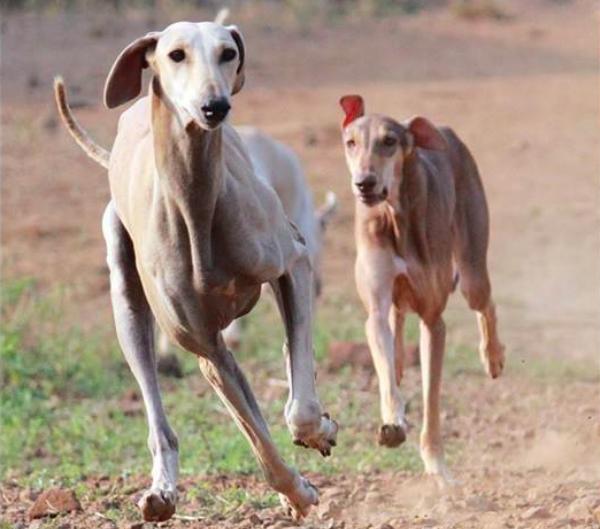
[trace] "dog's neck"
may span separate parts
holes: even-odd
[[[222,132],[220,128],[213,131],[204,130],[192,122],[185,129],[162,94],[160,84],[155,76],[152,82],[150,93],[151,101],[151,117],[153,136],[157,186],[164,201],[171,220],[180,219],[186,224],[191,246],[198,245],[197,251],[206,266],[212,262],[211,236],[213,220],[218,198],[223,184],[222,141]]]
[[[427,205],[427,182],[423,170],[418,152],[414,149],[395,168],[395,189],[391,191],[386,203],[392,223],[392,234],[396,251],[400,257],[406,258],[407,252],[411,252],[423,262],[430,260],[426,236],[425,224]]]

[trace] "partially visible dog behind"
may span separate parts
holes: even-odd
[[[237,27],[210,22],[180,22],[134,40],[119,54],[106,80],[104,98],[107,108],[115,108],[139,97],[144,68],[151,72],[148,94],[122,113],[111,153],[98,146],[75,121],[68,106],[63,81],[56,79],[55,93],[60,114],[70,133],[87,154],[108,170],[111,196],[103,218],[114,320],[119,343],[140,388],[145,405],[149,429],[148,443],[152,456],[152,484],[138,504],[146,521],[164,521],[174,514],[177,500],[178,440],[167,419],[161,398],[156,369],[154,326],[156,321],[172,342],[196,355],[200,368],[248,440],[269,484],[280,494],[281,503],[299,518],[318,502],[318,490],[281,458],[248,382],[220,333],[230,322],[249,312],[258,300],[263,283],[271,284],[287,332],[284,348],[290,391],[284,414],[294,443],[328,455],[336,442],[337,424],[323,411],[316,392],[312,326],[312,271],[306,244],[298,229],[288,220],[275,190],[258,177],[238,133],[226,121],[234,97],[244,86],[246,57],[245,41]]]
[[[356,199],[355,234],[357,253],[355,272],[357,289],[368,314],[366,333],[379,382],[382,425],[379,432],[379,444],[392,447],[403,443],[406,435],[405,405],[397,387],[400,382],[404,355],[403,328],[406,313],[413,310],[420,318],[420,347],[423,393],[423,423],[420,443],[421,455],[426,471],[447,482],[452,479],[444,461],[440,424],[440,390],[445,342],[445,327],[442,315],[458,276],[461,290],[469,305],[477,314],[481,338],[480,357],[486,370],[493,379],[500,375],[504,365],[504,348],[498,337],[495,311],[487,267],[489,224],[487,203],[478,169],[471,154],[451,128],[438,128],[423,117],[415,117],[403,123],[379,114],[365,115],[363,98],[357,95],[341,97],[340,103],[345,113],[342,129],[346,160],[352,177],[351,184]]]

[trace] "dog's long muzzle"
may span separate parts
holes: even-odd
[[[211,128],[215,127],[225,120],[231,108],[229,101],[225,98],[218,98],[216,99],[212,99],[201,107],[202,114],[205,121]]]
[[[357,196],[360,201],[369,206],[373,206],[386,199],[388,194],[387,188],[384,187],[380,192],[376,192],[377,182],[376,177],[369,175],[356,182],[355,186],[358,191]]]

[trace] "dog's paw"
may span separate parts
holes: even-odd
[[[498,378],[502,373],[505,363],[505,353],[504,355],[505,348],[502,344],[498,343],[495,347],[481,348],[480,352],[481,360],[488,375],[493,379]]]
[[[280,503],[288,515],[297,521],[307,516],[312,506],[318,505],[319,501],[319,496],[317,488],[313,485],[305,478],[300,475],[298,475],[295,481],[294,489],[288,494],[279,494]]]
[[[147,490],[137,504],[145,521],[152,522],[159,522],[169,520],[175,512],[176,508],[176,495],[175,491],[170,491],[155,489]]]
[[[383,424],[380,428],[378,434],[378,445],[384,446],[392,448],[401,445],[406,439],[406,432],[403,426],[395,424]]]
[[[332,448],[336,446],[337,433],[339,428],[337,422],[331,419],[328,413],[323,413],[321,417],[319,428],[314,433],[310,434],[304,433],[304,435],[295,437],[293,441],[295,445],[318,450],[324,458],[331,455]]]

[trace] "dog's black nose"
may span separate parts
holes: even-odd
[[[206,104],[201,107],[201,109],[207,121],[211,123],[217,123],[223,121],[226,117],[231,107],[231,106],[226,98],[220,98],[211,100]]]
[[[376,185],[376,178],[372,176],[368,176],[355,184],[358,189],[361,193],[366,194],[371,193],[374,189]]]

